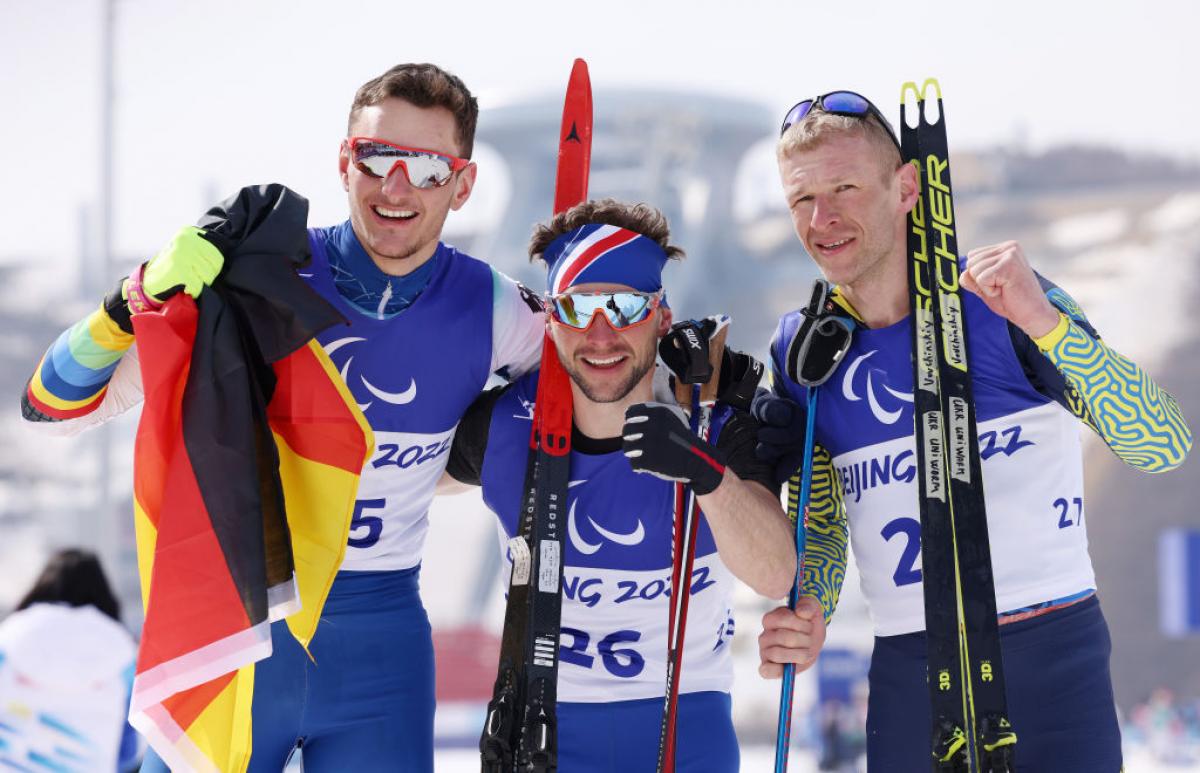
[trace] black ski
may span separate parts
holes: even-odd
[[[1012,753],[1016,738],[1008,719],[982,475],[968,357],[965,314],[959,280],[959,267],[943,105],[938,81],[929,79],[919,90],[914,82],[904,84],[901,102],[901,137],[905,161],[916,165],[921,194],[909,217],[909,279],[913,328],[914,408],[919,478],[923,580],[928,656],[928,675],[933,718],[932,755],[934,771],[968,771],[972,773],[1006,773],[1012,770]],[[917,100],[917,124],[909,124],[905,106],[910,91]],[[936,92],[937,117],[931,121],[926,91]]]
[[[564,516],[568,489],[572,406],[569,379],[559,360],[549,334],[544,341],[518,535],[508,542],[513,561],[497,677],[480,741],[481,761],[483,773],[548,772],[557,770],[557,676],[560,630]],[[556,214],[586,199],[592,124],[591,90],[585,61],[575,60],[565,100],[559,149],[554,210]]]

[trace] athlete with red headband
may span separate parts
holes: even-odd
[[[345,556],[307,655],[280,621],[272,626],[273,655],[255,666],[251,771],[279,771],[299,744],[307,771],[431,771],[433,767],[434,663],[429,623],[417,585],[429,505],[458,421],[494,372],[514,379],[538,363],[544,328],[541,306],[531,294],[493,268],[439,241],[445,217],[468,202],[477,169],[470,160],[478,111],[476,101],[460,79],[430,64],[403,64],[364,84],[355,96],[338,158],[340,179],[349,199],[349,220],[308,232],[313,261],[300,275],[349,321],[317,336],[374,432],[375,452],[363,467]],[[153,309],[178,290],[197,297],[222,269],[223,257],[198,228],[188,228],[108,297],[103,307],[59,337],[34,374],[22,402],[27,420],[66,433],[94,425],[137,404],[142,393],[129,313]],[[152,755],[142,770],[165,770],[166,764]]]
[[[796,565],[791,529],[770,481],[771,468],[754,457],[756,422],[718,397],[707,442],[692,432],[655,358],[660,339],[670,330],[672,315],[663,298],[662,268],[682,251],[668,243],[667,221],[651,207],[605,200],[584,203],[558,215],[535,233],[529,252],[549,265],[549,331],[569,378],[575,419],[571,445],[558,682],[558,769],[576,772],[654,770],[658,752],[667,657],[674,481],[684,481],[696,495],[703,512],[697,539],[678,714],[678,771],[737,771],[739,755],[730,714],[732,597],[735,576],[765,597],[779,598],[790,588]],[[479,486],[507,539],[516,534],[538,377],[536,372],[482,396],[463,418],[452,446],[446,479]]]

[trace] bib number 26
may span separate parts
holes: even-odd
[[[644,668],[645,662],[643,656],[635,650],[627,647],[617,647],[621,644],[634,643],[640,640],[642,633],[632,630],[621,630],[610,634],[602,639],[596,648],[605,669],[614,676],[625,678],[636,677]],[[560,647],[560,661],[586,668],[594,668],[595,657],[587,652],[591,638],[589,632],[563,626],[560,631],[563,637],[571,636],[572,640],[569,647],[564,642]]]

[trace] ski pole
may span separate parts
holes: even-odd
[[[811,490],[815,420],[819,387],[807,387],[807,409],[804,451],[799,483],[794,475],[789,481],[788,489],[789,503],[789,516],[795,519],[796,530],[797,570],[795,580],[789,595],[788,608],[794,611],[800,596],[803,579],[808,503]],[[776,743],[775,773],[786,773],[788,764],[795,672],[795,665],[787,662],[784,667],[782,679]]]

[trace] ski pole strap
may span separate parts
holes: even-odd
[[[831,376],[852,343],[853,320],[836,314],[831,285],[826,280],[818,278],[814,283],[810,300],[800,312],[801,320],[799,328],[789,343],[786,354],[786,370],[789,377],[798,384],[809,387],[819,386]]]

